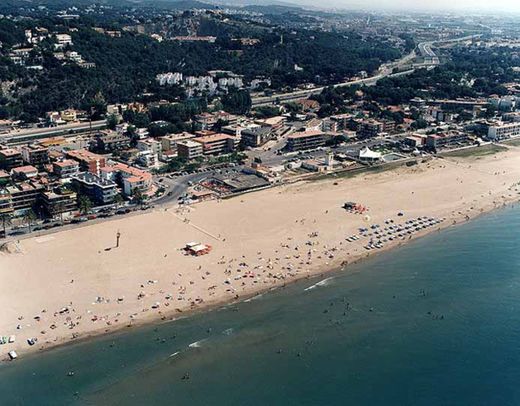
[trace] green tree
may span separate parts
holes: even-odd
[[[84,215],[89,213],[89,212],[92,207],[92,202],[87,196],[83,195],[79,197],[78,202],[78,206],[80,213]]]
[[[107,127],[112,130],[115,130],[117,125],[119,122],[118,118],[116,115],[112,114],[108,116],[106,122],[107,120]]]

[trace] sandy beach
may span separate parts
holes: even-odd
[[[354,177],[334,177],[282,186],[221,201],[211,201],[184,208],[171,207],[48,235],[36,236],[12,244],[0,254],[0,336],[16,335],[16,342],[0,346],[2,359],[13,349],[22,354],[81,338],[155,320],[182,317],[187,312],[238,300],[297,279],[324,273],[385,250],[426,234],[470,219],[518,198],[517,185],[520,181],[520,149],[510,146],[507,151],[481,156],[437,158],[409,167],[405,166],[386,171],[362,173]],[[190,241],[212,245],[212,251],[207,255],[196,257],[186,255],[182,249]],[[367,206],[368,211],[362,214],[348,212],[341,207],[348,200]],[[365,249],[370,240],[385,241],[380,248]],[[394,232],[390,227],[406,227],[412,219],[417,222],[403,232]],[[117,232],[120,232],[120,246],[115,248]],[[360,233],[359,228],[369,228],[364,238]],[[28,346],[27,339],[38,339],[33,346]],[[346,239],[354,234],[360,238],[350,242]],[[376,223],[380,229],[370,229]]]

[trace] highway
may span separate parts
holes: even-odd
[[[417,47],[420,55],[426,59],[424,63],[413,64],[412,68],[403,72],[393,73],[395,68],[401,68],[411,63],[416,58],[417,54],[415,49],[408,54],[396,61],[384,64],[380,67],[377,74],[372,77],[345,82],[332,85],[333,88],[361,85],[371,86],[377,83],[381,78],[402,76],[409,74],[420,68],[433,68],[439,65],[440,61],[438,57],[432,49],[433,45],[439,43],[448,44],[454,42],[459,42],[469,40],[479,36],[479,34],[465,37],[439,41],[420,42]],[[281,102],[293,101],[313,95],[321,93],[326,87],[317,87],[317,88],[302,90],[286,93],[277,94],[270,96],[256,97],[252,99],[252,106],[255,107],[266,105],[275,104]]]
[[[83,122],[61,125],[56,127],[34,128],[12,131],[4,134],[0,134],[0,142],[14,146],[29,143],[39,139],[60,136],[66,136],[64,137],[72,136],[78,133],[89,131],[90,129],[95,130],[106,128],[106,120],[98,120],[100,121]]]

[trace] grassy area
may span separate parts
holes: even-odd
[[[315,181],[328,180],[341,179],[352,178],[356,176],[361,175],[372,173],[379,173],[387,171],[392,170],[405,165],[405,162],[402,160],[392,162],[379,165],[362,167],[352,170],[348,170],[340,172],[320,174],[307,180],[311,181]]]
[[[503,144],[507,145],[516,146],[520,146],[520,138],[514,138],[516,139],[512,139],[504,141],[503,140]]]
[[[507,147],[494,144],[490,144],[481,147],[467,148],[450,152],[441,153],[440,156],[447,157],[458,157],[462,158],[469,157],[478,157],[496,154],[497,153],[506,151]]]

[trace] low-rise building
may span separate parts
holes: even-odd
[[[487,138],[494,141],[504,139],[516,137],[520,136],[520,122],[496,122],[496,123],[489,125],[488,129]]]
[[[10,194],[6,189],[0,189],[0,215],[11,214],[14,212],[11,195]],[[0,233],[3,232],[2,225],[3,227],[2,221],[0,221]]]
[[[337,115],[329,117],[328,119],[324,121],[323,128],[324,131],[337,133],[338,132],[344,131],[349,129],[349,123],[352,118],[352,114],[344,113],[346,114]]]
[[[418,134],[414,135],[412,135],[405,138],[404,141],[405,144],[413,148],[421,148],[425,146],[427,137],[426,135]]]
[[[41,198],[42,208],[48,216],[53,217],[65,213],[73,211],[77,209],[77,195],[75,192],[67,190],[60,190],[58,191],[46,191],[41,194]]]
[[[288,136],[287,139],[286,149],[289,151],[298,151],[303,150],[314,149],[325,145],[326,143],[331,137],[321,131],[306,131],[304,132],[294,133]]]
[[[27,180],[36,177],[38,174],[38,169],[33,166],[29,165],[25,165],[27,166],[22,166],[15,168],[11,171],[13,179],[18,180]]]
[[[147,168],[154,167],[157,165],[157,155],[155,154],[150,150],[143,150],[145,151],[140,151],[137,156],[137,163],[142,166]]]
[[[100,131],[96,136],[96,148],[100,151],[107,152],[111,152],[122,149],[130,147],[130,138],[123,134],[119,133],[115,131],[105,130],[107,131]]]
[[[219,133],[217,134],[194,138],[193,141],[202,144],[203,154],[206,155],[216,155],[230,153],[235,151],[238,142],[237,138],[227,134]]]
[[[76,176],[79,172],[79,163],[72,159],[66,159],[61,161],[57,161],[53,163],[53,173],[57,176],[62,179],[67,179]]]
[[[446,133],[430,135],[427,136],[425,144],[427,148],[434,150],[450,147],[460,146],[468,141],[468,135],[464,133],[460,132],[449,132],[451,133]]]

